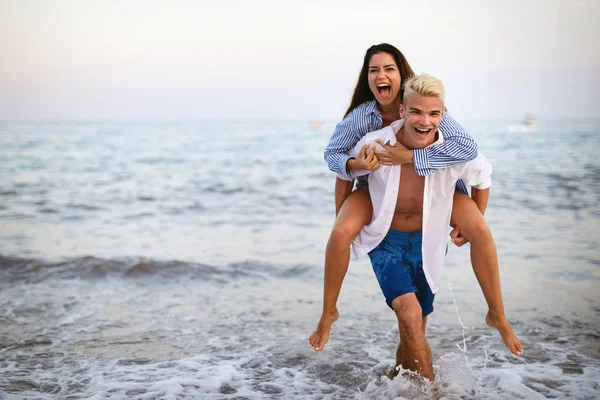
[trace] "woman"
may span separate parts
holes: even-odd
[[[446,141],[443,145],[410,151],[398,144],[394,147],[386,146],[387,152],[368,151],[364,148],[356,159],[348,157],[347,153],[365,134],[389,125],[399,118],[399,104],[403,96],[401,81],[415,75],[402,53],[392,45],[384,43],[368,48],[351,102],[342,122],[338,124],[324,155],[331,170],[348,180],[337,178],[335,190],[336,218],[326,249],[323,311],[317,328],[308,340],[316,351],[321,351],[328,340],[331,326],[339,316],[336,303],[350,261],[350,245],[363,226],[370,223],[372,216],[372,208],[366,178],[358,178],[357,190],[352,191],[352,183],[348,169],[376,170],[380,164],[394,165],[414,162],[418,175],[428,175],[440,168],[472,159],[477,156],[477,147],[472,138],[446,112],[440,124]],[[488,325],[498,329],[507,347],[518,356],[522,351],[521,343],[514,333],[505,315],[501,292],[496,249],[489,227],[483,217],[487,200],[474,201],[466,195],[466,188],[461,184],[455,195],[451,223],[454,229],[451,234],[452,241],[460,247],[468,241],[471,245],[471,259],[473,268],[489,308],[486,318]],[[474,199],[479,194],[475,190]]]

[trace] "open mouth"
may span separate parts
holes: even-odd
[[[390,96],[391,94],[391,86],[388,84],[378,84],[377,87],[378,93],[379,93],[381,97],[386,98]]]
[[[432,130],[431,128],[427,129],[423,128],[420,128],[414,127],[414,130],[420,135],[424,135],[424,136],[429,134]]]

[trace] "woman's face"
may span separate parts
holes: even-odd
[[[379,53],[372,56],[369,64],[368,77],[369,86],[377,101],[384,106],[392,104],[400,91],[401,85],[401,78],[399,70],[393,57],[387,53]]]

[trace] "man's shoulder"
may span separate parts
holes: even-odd
[[[466,171],[464,172],[472,171],[476,171],[481,169],[483,165],[489,164],[483,155],[479,154],[471,160],[466,160],[462,162],[440,169],[435,172],[450,171]]]
[[[388,138],[395,137],[395,132],[392,126],[391,125],[374,131],[369,132],[364,136],[368,140],[373,140],[379,138]]]

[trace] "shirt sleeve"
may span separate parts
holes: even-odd
[[[348,151],[348,156],[351,158],[356,158],[360,152],[360,151],[365,144],[367,144],[367,134],[359,140],[353,148]],[[355,179],[361,176],[364,176],[372,172],[368,170],[353,170],[346,168],[345,174],[344,176],[338,175],[341,179],[346,179],[345,176],[349,176],[351,179]]]
[[[337,173],[337,176],[341,179],[348,180],[352,180],[357,178],[361,176],[367,175],[370,171],[366,170],[365,171],[361,170],[353,170],[345,168],[344,174]],[[358,155],[363,145],[366,144],[366,135],[358,141],[354,147],[350,149],[347,153],[348,158],[346,160],[350,158],[356,158]]]
[[[368,116],[364,112],[363,107],[357,107],[341,122],[337,124],[334,132],[324,152],[324,157],[330,170],[338,174],[338,177],[349,181],[353,180],[346,169],[347,159],[352,158],[348,153],[360,140],[365,134],[369,132]]]
[[[439,169],[444,168],[467,161],[473,160],[478,154],[478,147],[474,140],[461,125],[452,118],[446,111],[440,123],[440,128],[444,135],[444,143],[437,146],[433,146],[423,149],[417,149],[413,150],[413,157],[415,168],[418,174],[422,176],[429,175]]]
[[[475,159],[464,164],[464,170],[462,178],[465,184],[481,190],[491,187],[492,181],[491,176],[493,171],[491,165],[482,155],[478,155]]]

